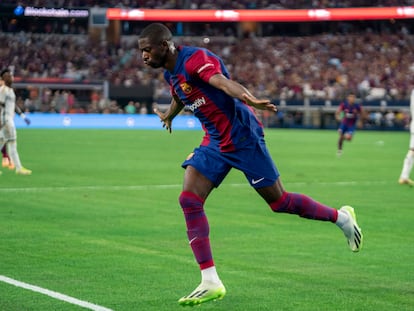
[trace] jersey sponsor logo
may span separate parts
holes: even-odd
[[[264,177],[258,179],[257,180],[253,179],[251,181],[252,184],[254,185],[264,180]]]
[[[183,92],[187,94],[191,93],[192,89],[192,88],[188,83],[184,82],[185,83],[181,83],[180,86]]]
[[[346,112],[345,117],[348,118],[354,118],[354,113],[350,112]]]
[[[193,112],[198,108],[206,103],[206,101],[204,97],[200,97],[202,98],[197,98],[193,103],[193,104],[188,106],[188,109],[192,111]]]

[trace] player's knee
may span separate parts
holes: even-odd
[[[346,140],[351,141],[352,139],[352,135],[348,134],[345,134],[344,137]]]
[[[289,193],[285,191],[279,199],[269,204],[269,205],[273,212],[283,213],[287,211],[289,204],[289,199],[290,201],[289,194]]]
[[[179,198],[178,198],[180,206],[183,208],[187,206],[185,205],[188,205],[188,196],[186,192],[181,192]]]
[[[179,203],[182,208],[186,210],[202,210],[204,202],[202,198],[191,192],[187,191],[182,191],[179,197]]]

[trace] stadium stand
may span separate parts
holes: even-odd
[[[179,44],[204,45],[224,58],[233,76],[255,91],[257,95],[269,97],[284,108],[291,120],[302,121],[302,112],[299,108],[307,100],[307,106],[319,110],[323,107],[332,114],[333,109],[349,90],[353,90],[373,114],[378,110],[385,116],[387,107],[397,114],[406,106],[410,92],[414,87],[414,43],[413,30],[409,23],[387,21],[383,23],[362,24],[357,22],[342,24],[333,31],[322,31],[317,27],[310,33],[272,33],[262,36],[252,34],[237,36],[233,28],[225,29],[218,27],[227,27],[226,22],[216,26],[206,23],[194,25],[191,31],[196,37],[185,34],[177,39]],[[19,28],[18,21],[2,17],[0,40],[8,43],[0,47],[0,67],[11,67],[19,81],[53,78],[64,79],[73,82],[107,81],[113,87],[146,87],[154,90],[153,99],[135,98],[137,111],[150,111],[154,102],[161,105],[169,102],[169,94],[160,72],[153,72],[144,67],[137,47],[136,36],[146,23],[129,23],[128,35],[123,34],[120,41],[116,43],[103,39],[98,42],[88,34],[88,22],[77,24],[70,20],[58,23],[51,21],[21,24],[32,28]],[[310,6],[308,1],[186,1],[148,1],[38,0],[34,1],[19,1],[18,4],[42,7],[122,7],[214,9],[285,9],[314,8],[350,6],[380,6],[411,5],[414,1],[312,1]],[[76,97],[74,107],[69,107],[75,112],[104,112],[119,113],[129,100],[119,100],[117,105],[112,98],[104,98],[101,91],[84,92],[59,89],[52,91],[45,87],[37,100],[42,103],[35,103],[28,89],[21,92],[26,108],[31,111],[60,112],[56,107],[57,98],[70,95]],[[16,1],[2,1],[2,5],[16,5]],[[172,30],[176,31],[177,24],[170,23]],[[53,96],[44,96],[51,91]],[[280,115],[273,120],[280,120]],[[99,97],[92,101],[93,96]],[[139,109],[144,105],[146,109]]]
[[[104,7],[148,8],[163,9],[297,9],[320,8],[334,8],[357,7],[376,7],[399,6],[408,6],[413,5],[413,0],[350,0],[346,1],[326,0],[316,0],[312,1],[304,0],[240,0],[236,1],[220,0],[127,0],[120,1],[112,0],[36,0],[34,1],[17,1],[18,5],[27,5],[39,7],[91,7],[95,6]],[[16,5],[16,1],[10,0],[4,0],[3,3],[6,4]]]

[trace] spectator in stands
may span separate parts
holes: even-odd
[[[136,107],[134,101],[129,101],[125,107],[124,106],[125,113],[130,114],[135,114],[136,112]]]
[[[362,99],[409,99],[410,90],[414,87],[414,41],[411,27],[398,26],[398,20],[387,29],[385,25],[382,33],[357,28],[337,33],[320,34],[309,36],[235,38],[237,29],[228,38],[212,37],[202,44],[223,57],[233,76],[237,76],[260,96],[286,100],[307,98],[333,101],[342,99],[345,90],[351,89]],[[9,54],[14,56],[10,61],[15,67],[15,75],[22,78],[71,77],[80,81],[95,80],[108,80],[112,85],[133,86],[137,84],[153,86],[157,93],[153,99],[162,104],[168,89],[156,87],[163,84],[158,72],[148,72],[137,59],[136,40],[132,37],[123,36],[118,45],[103,40],[97,43],[92,41],[90,37],[82,33],[78,35],[62,34],[62,29],[49,28],[47,35],[27,32],[7,33],[7,29],[0,33],[0,41],[9,43],[0,47],[0,67],[9,65]],[[34,1],[18,1],[23,5],[40,6],[91,7],[95,6],[108,7],[185,8],[200,9],[202,5],[222,9],[285,8],[292,9],[316,7],[332,7],[343,6],[334,1],[266,1],[244,0],[239,1],[169,0],[153,0],[149,1],[135,0],[114,1],[80,0],[38,0]],[[188,26],[193,35],[207,34],[218,35],[225,34],[220,25],[225,23],[195,25]],[[412,1],[380,1],[356,0],[346,2],[350,6],[369,6],[412,5]],[[51,101],[39,97],[28,99],[27,106],[30,111],[41,111],[50,112]],[[79,104],[87,112],[101,112],[107,107],[109,99],[105,99],[103,105],[86,107],[88,104]],[[191,38],[182,36],[177,38],[177,44],[197,45],[201,39],[197,37]],[[16,1],[8,0],[0,3],[14,5]],[[137,30],[142,28],[142,24],[136,23]],[[260,50],[261,57],[257,57],[257,50]]]
[[[412,1],[408,0],[403,1],[399,0],[360,0],[338,1],[328,1],[316,0],[312,1],[306,0],[270,0],[266,1],[250,0],[240,0],[236,1],[220,0],[192,0],[188,1],[172,0],[149,0],[145,1],[141,0],[125,0],[121,1],[111,0],[38,0],[35,1],[26,0],[17,2],[23,6],[52,7],[78,8],[83,7],[101,7],[144,8],[173,9],[299,9],[322,8],[364,7],[393,6],[408,6],[412,5]],[[16,0],[2,0],[4,4],[16,5]]]
[[[330,100],[342,98],[345,89],[351,89],[363,99],[376,98],[382,99],[395,98],[408,98],[410,88],[414,88],[414,71],[411,66],[414,62],[414,51],[411,46],[409,37],[402,41],[398,34],[383,35],[369,33],[361,35],[319,35],[308,37],[287,37],[282,40],[278,37],[249,38],[238,41],[230,41],[211,38],[207,47],[222,56],[228,64],[232,75],[237,75],[243,81],[249,81],[249,86],[257,91],[259,95],[275,98],[281,97],[283,91],[287,100],[294,98],[300,99],[306,96],[314,98]],[[112,85],[132,86],[137,84],[144,85],[162,85],[159,73],[147,71],[137,59],[136,42],[125,37],[118,48],[107,43],[97,46],[86,36],[43,36],[26,33],[11,36],[1,32],[0,39],[9,43],[0,48],[0,64],[6,65],[7,55],[16,55],[11,61],[15,68],[15,75],[22,79],[34,77],[50,77],[63,78],[76,72],[86,80],[99,80],[108,79]],[[255,51],[251,49],[258,45],[263,56],[272,66],[264,66],[262,61],[257,59]],[[177,38],[178,44],[183,42],[189,45],[196,45],[198,38]],[[154,100],[165,95],[164,87],[158,90]],[[337,62],[332,62],[331,54],[337,55]]]

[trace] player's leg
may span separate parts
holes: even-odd
[[[5,148],[5,141],[2,135],[2,131],[0,131],[0,147],[3,151],[3,148]],[[0,172],[0,176],[2,174],[1,170]]]
[[[344,138],[345,140],[350,141],[352,140],[353,136],[351,133],[345,133]]]
[[[16,130],[14,126],[14,124],[6,124],[3,129],[3,133],[5,138],[7,141],[7,152],[16,169],[16,174],[23,175],[29,175],[33,172],[32,171],[27,169],[22,166],[19,155],[17,149],[17,144],[16,140],[17,136]]]
[[[213,188],[219,185],[230,169],[225,163],[220,162],[220,159],[206,153],[199,149],[196,149],[195,154],[192,154],[182,165],[186,168],[184,178],[183,190],[179,198],[179,202],[183,211],[186,223],[188,240],[201,272],[201,282],[198,287],[189,294],[179,299],[179,304],[184,305],[195,305],[212,300],[224,298],[226,290],[218,275],[213,259],[209,236],[210,230],[208,220],[204,210],[204,203]]]
[[[8,153],[16,168],[16,172],[21,170],[22,168],[22,167],[19,155],[17,151],[17,144],[15,140],[9,140],[7,143],[7,149]]]
[[[303,194],[288,192],[284,189],[279,177],[272,186],[255,189],[266,201],[274,212],[295,214],[301,217],[316,220],[336,222],[338,217],[338,211],[335,209],[322,204]]]
[[[407,184],[411,186],[414,186],[414,181],[409,178],[413,166],[414,160],[414,134],[411,134],[410,141],[410,148],[407,153],[403,163],[403,167],[400,175],[399,182],[401,184]]]
[[[2,166],[4,167],[8,167],[9,170],[14,170],[15,168],[15,166],[12,160],[9,156],[7,150],[7,144],[3,146],[2,151]]]
[[[196,260],[199,265],[201,270],[203,270],[214,266],[209,237],[209,226],[207,217],[204,210],[204,203],[209,194],[214,187],[213,183],[193,167],[188,165],[185,172],[183,190],[180,195],[179,202],[183,211],[186,223],[188,240]],[[218,276],[214,275],[214,280],[218,281]]]
[[[344,138],[344,132],[342,126],[338,129],[339,138],[338,139],[337,146],[338,150],[337,148],[337,154],[338,156],[342,155],[343,144]]]
[[[9,157],[7,153],[7,149],[5,144],[1,149],[2,155],[2,167],[8,167],[10,163],[10,161]]]
[[[245,154],[245,159],[249,159],[246,166],[243,170],[251,185],[268,204],[274,212],[288,213],[297,215],[305,218],[324,221],[329,221],[335,223],[342,229],[348,240],[350,246],[353,251],[358,251],[362,245],[362,235],[356,222],[353,210],[343,209],[338,210],[320,203],[303,194],[287,192],[284,188],[279,177],[279,173],[263,141],[251,156]],[[254,167],[254,171],[251,170],[250,167]]]
[[[207,217],[204,210],[204,202],[208,195],[214,187],[213,183],[199,172],[193,166],[187,166],[185,173],[184,184],[183,190],[179,198],[179,201],[183,211],[187,228],[187,234],[190,246],[201,271],[201,282],[197,288],[189,294],[179,299],[179,304],[184,305],[194,305],[224,297],[225,293],[225,288],[218,275],[215,267],[210,244],[209,233],[210,230]]]
[[[346,130],[343,131],[344,140],[351,141],[353,138],[355,130],[355,125],[353,126],[347,126]]]
[[[304,218],[323,221],[329,221],[336,224],[340,228],[341,228],[348,241],[349,246],[353,252],[359,251],[362,246],[363,237],[362,232],[356,221],[355,213],[352,207],[346,206],[338,210],[334,208],[325,205],[316,201],[310,197],[303,194],[289,192],[285,191],[279,178],[272,186],[255,189],[265,200],[274,212],[295,214]]]
[[[298,215],[302,217],[335,222],[337,219],[337,210],[321,204],[304,195],[300,194],[287,192],[284,188],[280,179],[278,170],[272,159],[264,141],[260,141],[256,148],[243,154],[245,166],[241,167],[250,184],[269,205],[276,212],[284,212]]]

